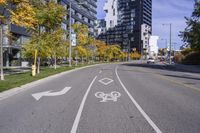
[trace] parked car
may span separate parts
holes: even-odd
[[[152,58],[150,58],[147,60],[147,64],[154,64],[155,62],[156,61]]]

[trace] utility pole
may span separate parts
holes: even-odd
[[[69,67],[72,67],[72,2],[73,1],[69,0],[69,26],[70,30],[69,41],[70,39],[69,48]],[[86,3],[78,3],[78,5],[83,5]]]
[[[171,50],[172,46],[172,24],[170,23],[168,24],[163,24],[163,26],[168,25],[170,27],[169,40],[169,64],[172,64],[171,56],[171,52],[172,48]]]
[[[129,43],[128,52],[128,62],[130,62],[130,55],[131,51],[130,47],[131,43],[130,45],[131,41],[129,39]]]
[[[0,49],[1,51],[0,50],[1,60],[1,80],[4,80],[3,65],[3,27],[1,24],[0,29],[0,43],[1,47]]]
[[[172,30],[172,24],[170,22],[169,26],[170,24],[170,47],[169,60],[169,64],[172,64],[171,55],[171,51],[172,53],[171,49],[172,51],[172,32],[171,34]]]
[[[77,49],[75,52],[76,56],[75,59],[76,57],[76,62],[75,66],[78,66],[78,58],[77,60],[78,56],[77,57],[78,52]]]
[[[72,65],[72,59],[71,61],[72,55],[72,38],[71,33],[72,35],[72,30],[71,23],[72,25],[71,19],[72,15],[71,11],[72,5],[71,4],[71,0],[68,2],[70,2],[69,5],[70,6],[69,9],[70,7],[69,12],[69,22],[70,20],[69,25],[70,30],[69,41],[70,41],[69,44],[69,67],[73,66]]]

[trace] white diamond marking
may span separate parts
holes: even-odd
[[[104,78],[104,79],[99,80],[99,82],[105,85],[107,85],[113,82],[114,80],[108,78]]]

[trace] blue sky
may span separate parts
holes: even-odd
[[[180,31],[183,31],[186,26],[184,16],[190,16],[192,12],[193,8],[194,0],[153,0],[153,27],[152,25],[153,31],[153,35],[158,35],[160,38],[159,42],[159,47],[165,47],[166,42],[160,39],[168,39],[169,41],[169,26],[164,26],[161,24],[168,23],[172,23],[172,42],[176,43],[175,46],[176,49],[180,47],[179,46],[183,44],[180,37],[178,36]],[[105,0],[98,0],[97,4],[98,6],[97,13],[98,11],[97,18],[104,18],[105,14],[103,10],[103,7]]]

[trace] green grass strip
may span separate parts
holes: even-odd
[[[19,87],[26,84],[37,80],[42,79],[49,76],[57,74],[63,72],[71,70],[75,68],[75,67],[59,67],[55,70],[54,68],[41,68],[40,74],[37,74],[34,78],[31,74],[31,71],[23,73],[14,74],[10,75],[6,75],[4,81],[0,81],[0,92],[1,92],[14,88]],[[76,67],[76,68],[85,66],[87,65],[80,65]]]

